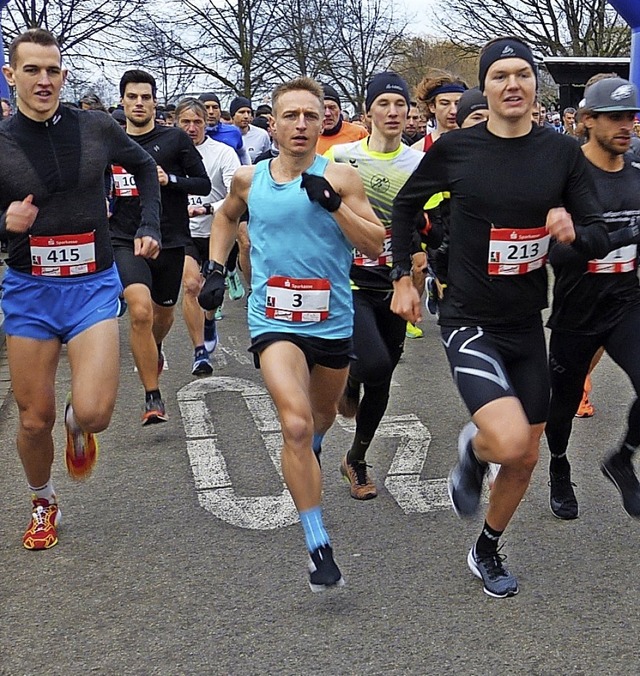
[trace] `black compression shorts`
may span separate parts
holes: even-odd
[[[442,339],[455,383],[472,416],[487,403],[506,396],[514,396],[519,399],[530,424],[545,423],[548,414],[550,390],[544,331],[540,320],[530,327],[513,332],[477,327],[465,327],[461,328],[441,327]]]
[[[209,249],[210,237],[191,237],[190,242],[185,245],[185,255],[192,258],[201,266],[203,262],[209,260]]]
[[[336,369],[346,368],[353,357],[353,344],[351,338],[337,339],[326,339],[287,333],[269,332],[257,336],[252,341],[249,351],[253,353],[256,368],[260,367],[259,357],[261,352],[267,347],[275,342],[288,341],[299,347],[304,354],[310,371],[316,364],[327,368]]]
[[[114,255],[123,288],[135,283],[143,284],[150,289],[153,302],[160,306],[169,307],[176,305],[179,296],[183,272],[185,251],[183,247],[163,249],[156,259],[147,259],[134,255],[133,242],[122,244],[113,242]]]

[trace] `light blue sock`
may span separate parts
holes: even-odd
[[[324,527],[322,518],[321,507],[317,506],[309,510],[304,511],[299,514],[305,537],[307,548],[311,552],[320,547],[329,544],[329,537]]]
[[[322,441],[324,437],[324,433],[314,433],[312,443],[312,447],[313,451],[317,454],[321,452]]]

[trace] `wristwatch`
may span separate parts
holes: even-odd
[[[216,273],[222,275],[224,278],[226,275],[226,270],[224,266],[215,261],[209,260],[203,262],[201,272],[204,277],[207,278],[212,274]]]
[[[410,270],[409,270],[398,265],[395,265],[392,269],[389,276],[391,281],[393,282],[397,281],[401,278],[406,276],[410,276]]]
[[[202,205],[205,211],[205,215],[207,215],[208,216],[213,214],[213,212],[212,205],[209,203],[205,203]]]

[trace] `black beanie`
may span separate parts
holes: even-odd
[[[457,106],[456,121],[459,127],[461,127],[466,118],[472,113],[478,110],[487,110],[488,108],[487,100],[480,90],[477,88],[472,88],[463,93],[458,101]]]
[[[341,104],[340,97],[337,91],[330,85],[324,84],[322,87],[324,95],[323,98],[326,100],[333,100],[341,109]]]
[[[407,83],[397,74],[393,72],[384,72],[375,75],[367,85],[365,104],[366,110],[369,111],[373,102],[377,97],[386,93],[394,93],[403,96],[409,108],[410,104],[410,95]]]
[[[233,117],[239,109],[244,108],[249,108],[253,112],[251,101],[245,97],[236,97],[231,101],[229,111]]]
[[[537,80],[537,70],[532,52],[528,46],[518,41],[509,38],[505,38],[496,41],[492,44],[481,54],[479,64],[479,88],[482,93],[485,88],[485,81],[487,73],[491,65],[499,60],[507,58],[519,58],[525,60],[531,67]]]
[[[204,103],[205,102],[213,101],[219,104],[220,106],[220,101],[218,97],[215,93],[202,93],[198,98],[198,100]]]

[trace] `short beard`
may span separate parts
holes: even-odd
[[[138,128],[142,128],[148,125],[151,121],[154,118],[150,116],[144,120],[142,120],[127,118],[127,121],[133,126]]]

